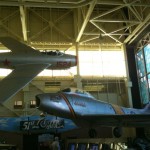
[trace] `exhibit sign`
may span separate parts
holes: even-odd
[[[48,120],[44,118],[37,120],[32,120],[20,121],[20,129],[23,130],[40,130],[45,129],[43,130],[47,129],[45,130],[53,129],[57,129],[64,128],[64,119],[60,119]]]

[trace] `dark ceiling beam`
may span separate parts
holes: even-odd
[[[61,3],[61,0],[59,4],[56,0],[56,2],[48,2],[50,1],[46,2],[38,2],[40,1],[34,2],[36,1],[32,2],[20,1],[19,2],[15,1],[4,1],[0,0],[0,6],[12,6],[10,7],[17,6],[32,7],[40,7],[44,8],[42,7],[49,8],[69,8],[67,9],[72,8],[70,9],[75,8],[82,7],[88,5],[94,1],[92,0],[82,0],[79,4],[78,2],[76,3],[70,3],[72,2],[68,3]]]
[[[132,37],[133,39],[135,35],[139,33],[137,32],[141,32],[139,31],[143,29],[141,28],[145,28],[145,26],[148,22],[149,24],[150,18],[150,12],[143,21],[133,30],[132,34],[127,37],[124,41],[124,43],[126,43],[130,42],[131,39],[132,41]]]

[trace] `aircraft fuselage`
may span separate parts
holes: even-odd
[[[0,68],[6,68],[13,69],[17,66],[19,65],[36,64],[51,64],[48,69],[62,69],[69,68],[76,65],[76,56],[69,55],[65,54],[59,55],[49,55],[43,54],[39,52],[40,53],[32,53],[32,55],[28,53],[15,53],[10,52],[6,53],[1,53],[0,56]]]
[[[108,103],[102,102],[104,101],[97,100],[93,97],[87,95],[81,94],[77,94],[69,92],[68,93],[63,92],[57,93],[45,94],[37,95],[36,97],[37,101],[37,105],[39,109],[48,113],[51,114],[62,117],[71,118],[77,118],[81,116],[87,115],[94,115],[98,114],[103,115],[123,115],[136,114],[147,113],[142,109],[138,109],[121,107],[117,105],[115,105]]]

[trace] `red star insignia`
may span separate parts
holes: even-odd
[[[3,61],[3,63],[5,66],[9,66],[11,62],[6,59]]]

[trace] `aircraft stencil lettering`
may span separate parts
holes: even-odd
[[[71,62],[59,62],[61,61],[57,62],[57,66],[60,67],[70,67],[71,66]]]
[[[75,101],[74,105],[81,106],[82,107],[86,107],[86,104],[83,102]]]

